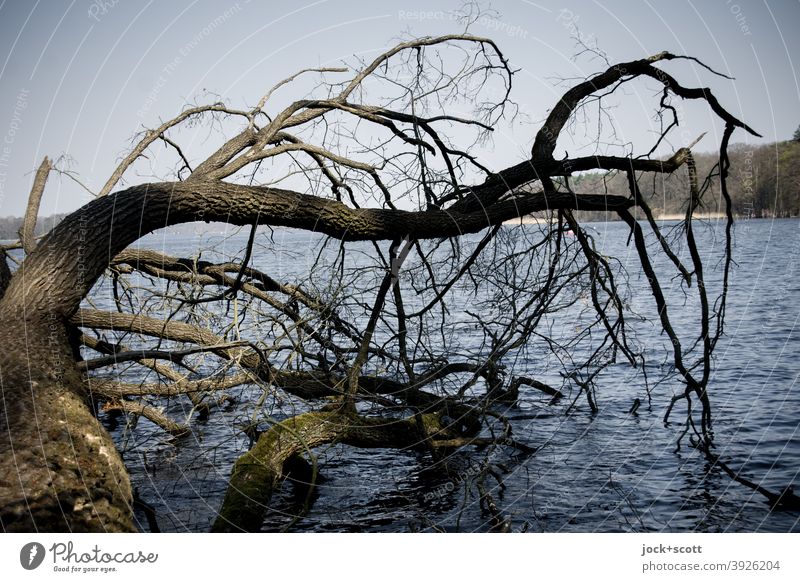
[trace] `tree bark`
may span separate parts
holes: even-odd
[[[365,448],[427,449],[432,440],[448,441],[462,436],[444,426],[438,414],[425,414],[405,419],[371,418],[331,411],[305,413],[285,420],[261,435],[254,447],[235,463],[223,503],[212,530],[216,532],[260,531],[270,498],[285,475],[285,465],[294,457],[324,444],[342,443]]]
[[[35,231],[38,213],[46,182],[52,165],[48,157],[45,157],[42,162],[35,175],[34,181],[31,192],[29,196],[26,212],[21,226],[19,230],[20,241],[26,254],[31,254],[36,245],[35,236]]]
[[[64,323],[56,317],[41,316],[24,318],[9,312],[10,306],[4,303],[0,313],[3,324],[0,330],[0,341],[4,347],[0,360],[0,388],[2,392],[2,410],[0,414],[0,525],[4,531],[86,532],[93,531],[135,531],[131,509],[132,493],[128,475],[112,439],[93,415],[82,390],[83,382],[74,364],[73,354],[67,340]]]
[[[189,221],[224,221],[236,225],[267,224],[316,230],[342,240],[385,240],[406,236],[417,239],[462,235],[535,211],[560,207],[604,210],[630,207],[634,202],[621,197],[585,195],[533,193],[477,211],[464,212],[351,209],[341,203],[285,190],[195,180],[185,183],[159,183],[137,186],[93,201],[66,218],[38,244],[11,279],[0,303],[0,340],[6,348],[0,354],[0,470],[0,522],[6,531],[133,531],[131,486],[126,470],[110,436],[95,419],[88,404],[85,379],[77,370],[67,331],[68,322],[114,257],[137,239],[157,229]]]
[[[181,322],[164,322],[138,314],[123,315],[79,310],[82,300],[118,254],[139,238],[159,228],[191,221],[218,221],[245,226],[264,224],[304,229],[345,241],[416,240],[461,237],[537,211],[592,210],[617,213],[630,225],[666,331],[675,346],[676,366],[703,399],[712,349],[721,332],[723,308],[716,313],[719,324],[713,343],[708,340],[708,309],[704,309],[704,371],[699,384],[682,365],[682,352],[645,247],[642,231],[629,211],[639,197],[634,172],[672,172],[689,158],[688,147],[664,161],[646,159],[654,150],[642,157],[592,157],[556,160],[553,153],[564,126],[588,97],[638,75],[657,80],[667,92],[684,99],[702,99],[727,124],[721,157],[734,126],[759,135],[725,110],[707,88],[686,88],[653,64],[683,57],[666,53],[614,66],[570,89],[551,110],[533,145],[530,158],[499,172],[491,172],[470,154],[447,147],[431,126],[433,119],[493,129],[482,122],[441,115],[426,120],[404,112],[347,102],[365,80],[401,51],[416,51],[452,42],[476,43],[483,65],[474,60],[442,87],[435,83],[430,95],[443,108],[454,101],[440,93],[480,72],[499,70],[508,90],[494,108],[502,112],[509,99],[512,71],[493,40],[463,34],[406,41],[377,57],[329,101],[294,101],[260,128],[254,126],[270,91],[253,111],[235,111],[218,104],[191,108],[146,134],[105,183],[100,196],[65,219],[36,245],[33,235],[37,210],[50,165],[46,158],[37,174],[21,236],[26,259],[12,277],[3,255],[0,267],[0,421],[0,525],[7,531],[126,531],[134,529],[130,480],[112,440],[94,417],[87,379],[75,364],[77,348],[68,326],[91,323],[95,328],[120,329],[202,345],[220,345],[219,337]],[[263,434],[255,448],[236,463],[228,496],[215,529],[259,529],[265,503],[284,472],[284,463],[323,442],[348,442],[362,446],[461,446],[462,434],[431,436],[441,428],[437,415],[426,414],[402,421],[359,417],[352,408],[346,415],[342,410],[313,412],[285,421]],[[373,164],[344,157],[319,145],[304,143],[286,130],[308,124],[335,110],[392,129],[395,137],[419,150],[419,170],[428,210],[412,212],[395,209],[391,194]],[[176,149],[188,169],[189,164],[181,149],[163,133],[195,115],[214,112],[248,119],[247,127],[195,168],[186,181],[145,184],[106,196],[134,162],[159,138]],[[313,159],[337,196],[349,190],[353,208],[338,201],[277,188],[226,183],[223,179],[272,157],[298,151]],[[423,383],[453,371],[448,364],[406,384],[360,376],[373,327],[392,279],[387,276],[347,383],[347,396],[365,392],[392,396],[417,409],[458,407],[420,389]],[[323,370],[319,372],[273,370],[256,349],[219,347],[214,354],[233,360],[289,391],[308,399],[330,394],[341,396],[345,385]],[[625,170],[632,178],[631,197],[577,194],[570,190],[558,192],[552,177],[599,168]],[[344,167],[383,192],[385,208],[359,208],[351,188],[335,176]],[[452,182],[440,196],[428,191],[426,162],[423,149],[441,152]],[[245,264],[233,281],[225,267],[205,264],[201,282],[239,292]],[[248,271],[264,288],[245,285],[240,289],[287,314],[288,307],[267,296],[263,289],[290,290]],[[452,168],[471,163],[487,176],[482,185],[461,184]],[[393,167],[394,148],[368,148]],[[472,372],[493,385],[494,372],[482,365]],[[412,125],[416,138],[394,126],[394,122]],[[127,257],[132,268],[141,268],[144,257]],[[175,386],[183,391],[205,386],[199,382]],[[173,260],[173,278],[185,276]],[[527,378],[521,381],[543,390],[547,387]],[[156,418],[156,411],[142,407],[138,412]],[[148,266],[160,276],[167,275],[157,264]],[[607,325],[608,336],[615,342],[616,330]],[[544,191],[529,192],[538,182]],[[594,302],[606,325],[605,312]],[[604,291],[616,297],[614,285]],[[725,283],[730,255],[729,236]],[[624,334],[621,308],[618,318]]]

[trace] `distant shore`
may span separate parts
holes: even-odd
[[[533,216],[525,216],[523,217],[509,220],[504,222],[505,225],[532,224],[546,224],[554,221],[550,219]],[[693,216],[694,219],[701,220],[716,220],[723,219],[727,216],[723,213],[698,213]],[[668,221],[683,220],[686,214],[677,214],[665,214],[655,217],[655,221]],[[747,217],[734,217],[738,220],[743,220]]]

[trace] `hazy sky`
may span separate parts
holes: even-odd
[[[370,58],[403,36],[440,34],[461,31],[450,15],[462,3],[443,0],[387,2],[324,1],[259,2],[255,0],[211,1],[75,0],[71,1],[0,0],[0,215],[21,215],[35,168],[44,156],[70,155],[74,169],[91,189],[100,189],[137,131],[172,115],[207,91],[221,96],[233,106],[252,105],[273,83],[306,66],[332,65],[342,58]],[[789,139],[800,122],[800,89],[796,67],[800,62],[800,1],[750,2],[744,0],[555,2],[510,0],[490,4],[499,16],[478,21],[471,32],[493,37],[518,71],[514,96],[534,120],[541,120],[565,87],[556,87],[556,77],[582,77],[601,69],[599,61],[586,58],[575,59],[577,36],[602,48],[612,60],[625,62],[664,50],[697,56],[716,69],[737,78],[727,82],[687,63],[669,63],[668,69],[689,86],[710,86],[725,106],[764,135],[763,141],[738,133],[735,140],[757,143]],[[652,105],[658,101],[653,87],[628,105],[614,110],[622,141],[645,142],[652,129]],[[47,188],[41,214],[70,211],[92,197],[69,180],[53,178]],[[535,125],[496,139],[489,159],[514,163],[523,159],[534,135]],[[707,129],[711,135],[697,149],[715,149],[721,128],[707,113],[688,108],[682,130],[692,138]],[[134,171],[128,181],[138,181]]]

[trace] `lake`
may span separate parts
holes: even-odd
[[[733,481],[718,469],[710,471],[706,459],[685,444],[676,451],[683,409],[674,411],[674,423],[666,427],[662,421],[670,396],[680,388],[675,381],[654,386],[649,406],[641,376],[619,363],[601,374],[597,388],[598,413],[592,415],[582,398],[568,411],[573,395],[551,407],[541,393],[524,389],[516,406],[504,409],[518,439],[542,449],[532,457],[520,458],[507,451],[498,451],[491,460],[504,478],[504,489],[495,486],[491,492],[515,531],[582,532],[629,531],[759,531],[786,532],[800,530],[797,512],[771,511],[764,498]],[[717,453],[745,476],[776,492],[797,481],[800,468],[800,392],[797,386],[800,356],[797,326],[800,303],[800,219],[742,221],[736,224],[734,257],[725,333],[718,346],[709,391],[714,413]],[[293,531],[487,531],[487,516],[481,512],[473,478],[481,455],[466,447],[452,455],[448,472],[432,468],[428,454],[331,446],[317,451],[323,478],[310,513],[292,527]],[[132,431],[105,419],[121,449],[140,497],[155,508],[162,531],[208,531],[224,494],[232,462],[246,449],[247,439],[239,433],[261,391],[253,386],[238,390],[239,406],[215,410],[208,421],[194,421],[195,434],[179,439],[170,439],[143,418]],[[302,276],[313,263],[318,235],[276,228],[273,239],[294,253],[289,256],[272,253],[268,236],[262,234],[252,262],[282,282]],[[602,254],[619,257],[628,270],[635,311],[653,317],[653,301],[621,222],[588,224]],[[193,256],[199,247],[207,248],[204,259],[240,253],[248,232],[228,236],[158,233],[146,237],[138,244],[176,256]],[[657,378],[664,365],[664,339],[657,328],[643,321],[636,334],[649,356],[648,377]],[[287,485],[272,501],[263,529],[274,532],[289,523],[297,502]],[[698,302],[673,283],[667,291],[677,326],[689,328],[698,312]],[[698,235],[709,266],[719,260],[724,233],[722,223],[714,223]],[[516,362],[523,367],[535,364],[539,379],[560,386],[559,369],[550,361]],[[178,418],[189,409],[178,401],[169,403],[168,412]],[[267,402],[279,417],[295,404]],[[454,308],[472,303],[455,288]],[[101,285],[93,300],[104,305],[108,290]],[[627,414],[635,397],[644,402],[635,415]],[[464,325],[461,342],[469,344],[469,328]],[[655,265],[662,274],[667,264],[660,259]],[[147,529],[143,513],[136,512],[143,529]],[[538,228],[528,225],[503,228]]]

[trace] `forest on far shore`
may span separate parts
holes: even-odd
[[[800,127],[792,140],[756,146],[745,144],[732,144],[728,151],[730,162],[728,189],[732,202],[734,214],[739,217],[752,218],[779,218],[800,216]],[[656,217],[683,215],[686,210],[686,190],[688,182],[688,168],[684,165],[671,175],[650,174],[640,179],[639,186]],[[702,198],[700,214],[717,214],[725,211],[715,167],[719,160],[718,153],[693,153],[697,168],[700,186],[712,171],[710,183]],[[587,173],[569,178],[573,191],[584,193],[604,193],[628,196],[629,192],[626,174],[617,172],[607,173]],[[582,213],[585,220],[589,214],[598,214],[598,218],[604,213]]]
[[[792,140],[761,145],[734,144],[729,147],[730,166],[728,188],[732,199],[734,214],[739,217],[756,218],[800,217],[800,127]],[[649,182],[640,181],[640,190],[646,196],[656,217],[668,216],[685,213],[687,170],[685,165],[671,175],[650,174]],[[617,172],[607,173],[589,172],[570,177],[570,185],[577,193],[606,193],[625,196],[629,193],[626,175]],[[709,188],[703,197],[702,214],[713,214],[725,212],[715,171]],[[0,216],[0,240],[17,240],[22,217]],[[718,153],[694,153],[699,179],[703,180],[718,162]],[[37,221],[36,235],[42,234],[53,228],[67,214],[56,214]],[[585,221],[596,214],[598,219],[609,220],[608,213],[579,213]]]

